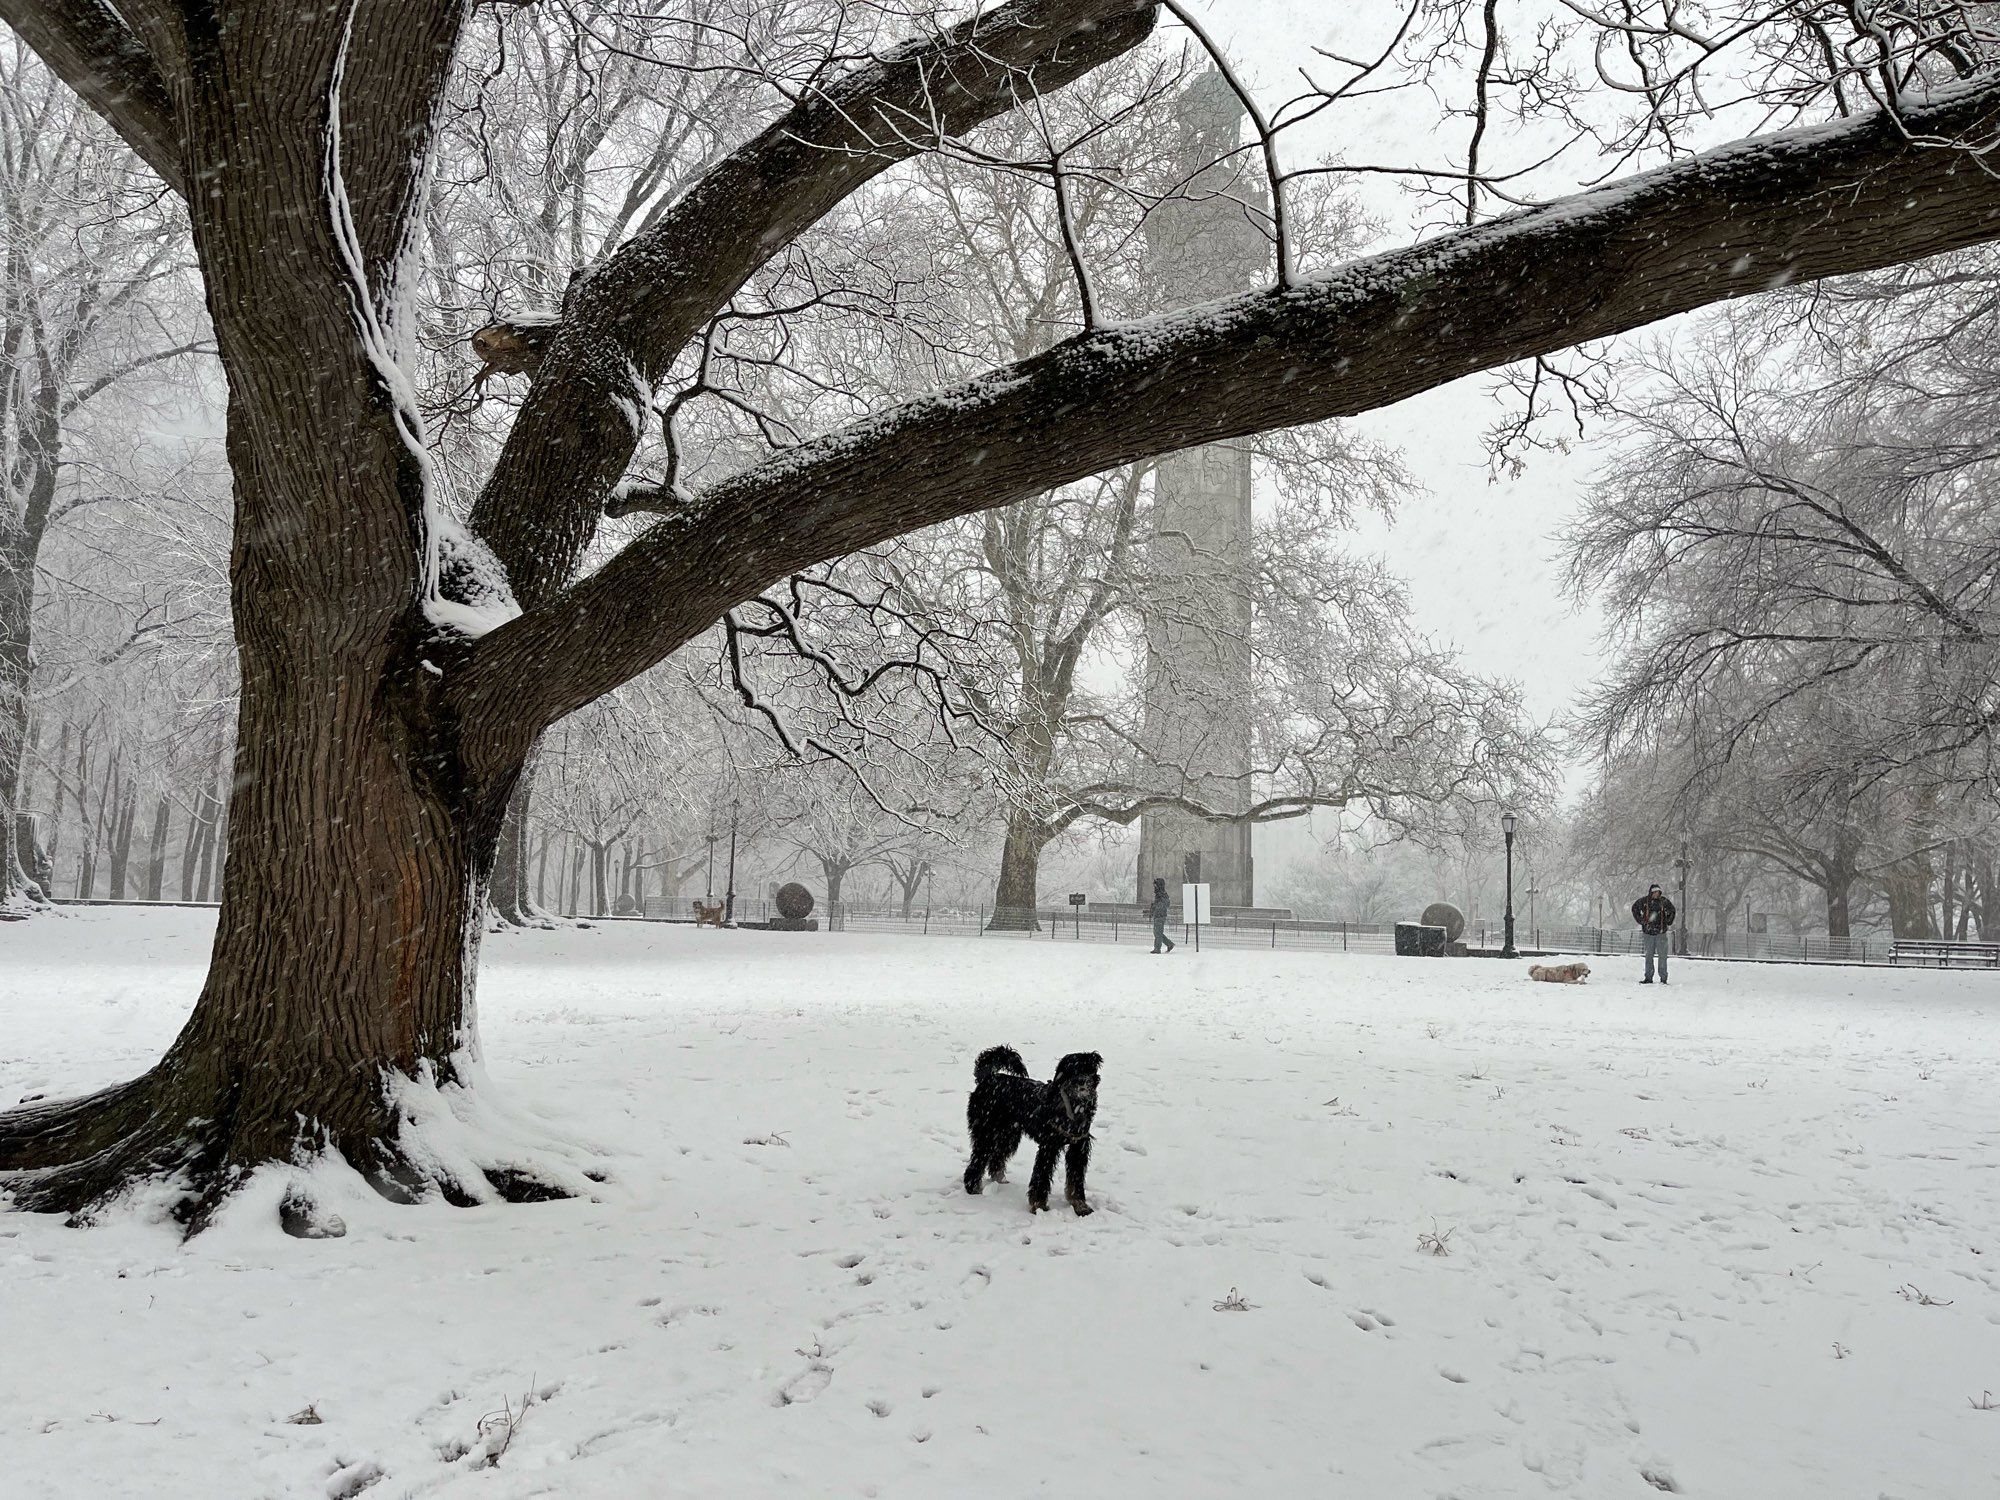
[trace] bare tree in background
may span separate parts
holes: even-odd
[[[209,347],[198,316],[185,302],[178,306],[166,283],[190,280],[179,206],[88,109],[17,39],[0,36],[0,918],[23,911],[25,902],[45,894],[28,878],[17,843],[17,818],[29,734],[38,572],[49,533],[84,507],[136,498],[126,432],[91,423],[98,410],[112,404],[122,383]],[[140,646],[175,623],[171,608],[134,621],[129,637],[105,649],[116,654]]]
[[[1978,902],[1993,854],[1969,840],[1996,792],[1995,724],[2000,724],[2000,540],[1986,496],[2000,476],[1991,378],[2000,365],[2000,320],[1990,251],[1975,251],[1924,274],[1898,273],[1715,317],[1698,339],[1640,362],[1622,412],[1620,458],[1570,529],[1572,584],[1607,605],[1614,628],[1614,669],[1586,709],[1583,728],[1598,744],[1673,747],[1685,782],[1661,793],[1708,804],[1721,844],[1781,867],[1825,892],[1830,933],[1843,937],[1862,894],[1881,895],[1896,936],[1934,936]]]
[[[656,388],[746,279],[894,166],[1142,45],[1160,17],[1147,0],[1018,0],[965,17],[819,5],[766,71],[768,122],[566,290],[529,391],[464,526],[456,525],[408,373],[424,280],[418,252],[441,113],[475,10],[459,0],[357,0],[326,8],[0,0],[0,14],[185,198],[227,381],[235,507],[232,596],[242,681],[219,930],[203,995],[159,1066],[104,1093],[0,1115],[0,1166],[19,1205],[84,1213],[141,1176],[172,1176],[193,1226],[256,1165],[338,1151],[389,1196],[472,1200],[590,1191],[586,1165],[547,1150],[417,1143],[411,1102],[429,1089],[478,1090],[468,1007],[497,833],[522,766],[542,730],[704,633],[741,601],[827,560],[1174,449],[1355,413],[1487,368],[1541,356],[1723,299],[1961,248],[2000,235],[2000,183],[1980,160],[2000,113],[1976,6],[1866,22],[1841,5],[1784,5],[1707,36],[1668,5],[1578,15],[1580,47],[1603,41],[1611,80],[1575,133],[1661,166],[1485,220],[1477,209],[1531,187],[1490,164],[1500,147],[1481,136],[1477,163],[1417,162],[1432,183],[1458,183],[1468,225],[1304,280],[1274,198],[1276,286],[1178,315],[1087,329],[1035,356],[863,418],[691,491],[601,567],[578,576],[648,424]],[[1729,118],[1805,125],[1694,153],[1708,82],[1765,97]],[[1315,94],[1285,116],[1333,110],[1384,65],[1324,63]],[[1464,7],[1423,5],[1424,69],[1442,89],[1445,59],[1468,57],[1436,28]],[[1472,55],[1472,97],[1490,100],[1500,78]]]

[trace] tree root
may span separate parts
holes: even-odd
[[[171,1213],[189,1236],[199,1233],[259,1166],[309,1167],[314,1159],[342,1158],[385,1200],[402,1204],[442,1200],[455,1206],[544,1203],[588,1195],[608,1174],[577,1161],[578,1147],[552,1138],[531,1119],[456,1083],[439,1086],[432,1078],[395,1078],[363,1114],[367,1125],[339,1136],[323,1125],[282,1140],[258,1135],[240,1108],[244,1080],[234,1074],[208,1108],[190,1109],[186,1088],[173,1088],[164,1067],[138,1079],[84,1098],[33,1104],[0,1114],[0,1191],[16,1210],[64,1214],[72,1225],[86,1225],[144,1183],[164,1184],[172,1193]],[[280,1224],[298,1238],[328,1238],[346,1230],[310,1189],[295,1185],[277,1206]]]
[[[141,1125],[154,1110],[154,1074],[148,1074],[97,1093],[67,1100],[28,1103],[0,1113],[0,1173],[68,1166],[112,1148]]]

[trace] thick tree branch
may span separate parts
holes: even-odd
[[[786,115],[711,170],[653,225],[575,286],[518,421],[472,516],[472,525],[505,565],[517,598],[532,605],[569,583],[648,417],[651,392],[680,352],[753,273],[873,176],[1040,93],[1059,88],[1133,47],[1148,35],[1157,16],[1152,0],[1016,0],[936,35],[913,42],[806,94]]]
[[[169,91],[146,47],[106,0],[0,0],[0,20],[17,32],[57,76],[118,133],[160,178],[176,191],[185,191],[181,144]]]
[[[1860,272],[2000,238],[2000,179],[1970,148],[1933,142],[1986,142],[2000,121],[2000,81],[1891,117],[1881,114],[1744,141],[1593,191],[1353,263],[1316,282],[1243,296],[1172,316],[1078,336],[1040,355],[797,448],[700,494],[563,597],[485,637],[452,689],[505,742],[611,689],[708,627],[730,607],[790,573],[956,515],[996,506],[1156,453],[1374,409],[1471,373],[1642,326],[1668,316],[1797,281]]]

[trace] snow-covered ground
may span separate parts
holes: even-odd
[[[2000,1377],[2000,975],[1686,965],[1664,992],[1609,962],[1585,989],[1533,985],[1509,965],[1245,951],[1177,955],[1027,941],[740,933],[616,924],[492,940],[482,988],[483,1034],[495,1091],[602,1147],[615,1178],[597,1202],[463,1209],[340,1197],[349,1235],[315,1243],[282,1237],[262,1184],[189,1245],[133,1212],[86,1232],[27,1215],[0,1219],[0,1492],[24,1497],[511,1496],[1067,1496],[1642,1497],[1986,1497],[2000,1494]],[[197,912],[101,910],[0,928],[0,1101],[109,1083],[153,1062],[196,992],[209,920]],[[996,1041],[1019,1047],[1039,1073],[1073,1048],[1105,1054],[1091,1218],[1027,1215],[1024,1154],[1010,1184],[969,1199],[958,1185],[972,1056]]]

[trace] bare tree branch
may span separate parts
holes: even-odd
[[[185,192],[181,144],[168,89],[145,46],[106,0],[0,0],[0,20],[19,34],[50,68],[119,134],[161,179],[177,191]]]
[[[1243,296],[1172,317],[1080,335],[1032,358],[796,448],[700,494],[571,591],[487,636],[450,689],[468,720],[479,715],[506,745],[640,671],[782,576],[946,518],[999,505],[1155,453],[1373,409],[1470,373],[1645,325],[1666,316],[1798,281],[1865,270],[2000,238],[2000,181],[1970,148],[1924,142],[1986,141],[2000,117],[2000,82],[1985,82],[1894,118],[1881,114],[1739,142],[1616,184],[1354,263],[1315,283]]]
[[[1062,87],[1144,40],[1156,20],[1152,0],[1018,0],[906,45],[805,94],[787,114],[710,171],[648,229],[574,286],[531,393],[470,519],[506,568],[517,597],[532,605],[568,583],[639,440],[655,386],[684,347],[757,269],[871,178],[1040,92]]]

